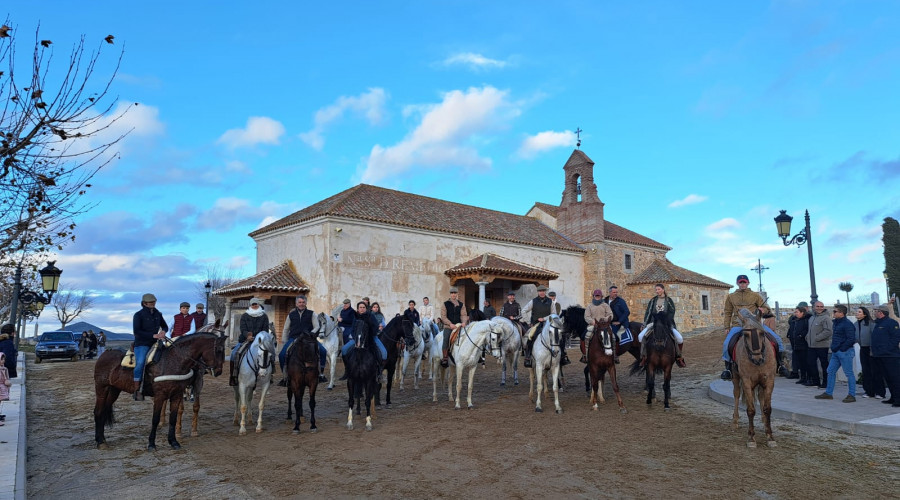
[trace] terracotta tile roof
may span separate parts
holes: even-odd
[[[286,261],[281,264],[250,277],[235,282],[215,290],[212,294],[225,296],[252,293],[257,291],[278,292],[293,294],[309,292],[309,288],[297,274],[290,261]]]
[[[452,277],[454,276],[474,273],[489,274],[544,280],[554,280],[558,278],[559,274],[548,270],[525,264],[501,257],[491,253],[486,253],[481,255],[445,271],[445,275]]]
[[[317,203],[250,233],[251,237],[259,236],[274,230],[287,227],[321,217],[332,216],[377,222],[499,241],[503,241],[534,246],[584,252],[583,248],[534,218],[475,207],[364,184],[360,184]]]
[[[535,202],[533,208],[537,208],[543,211],[549,215],[553,217],[557,217],[560,207],[544,203],[539,202]]]
[[[647,237],[606,220],[604,223],[604,230],[605,238],[611,240],[662,249],[667,251],[672,249],[670,247]]]
[[[655,259],[648,267],[628,281],[628,284],[643,284],[670,283],[674,282],[691,284],[730,289],[732,285],[683,268],[675,265],[667,259]]]

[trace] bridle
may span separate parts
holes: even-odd
[[[769,341],[761,331],[755,328],[742,329],[744,344],[748,359],[756,366],[760,366],[765,363],[767,349],[765,343]]]

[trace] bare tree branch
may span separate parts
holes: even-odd
[[[51,303],[56,310],[56,314],[61,324],[61,329],[63,329],[83,313],[93,307],[94,302],[94,298],[89,296],[85,292],[78,290],[70,290],[62,289],[53,296]]]

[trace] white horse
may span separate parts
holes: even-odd
[[[326,358],[329,365],[329,374],[327,390],[332,390],[335,384],[335,378],[336,364],[340,348],[340,340],[341,332],[336,321],[332,316],[328,316],[320,312],[318,316],[319,322],[318,340],[326,349],[327,353]]]
[[[267,331],[257,333],[239,367],[238,385],[234,387],[236,408],[235,406],[234,425],[240,425],[239,435],[246,435],[245,422],[252,419],[252,413],[247,419],[248,407],[252,400],[254,391],[260,378],[262,379],[262,389],[260,395],[256,433],[262,432],[263,412],[266,395],[271,384],[275,363],[277,356],[274,336]]]
[[[499,328],[502,332],[499,338],[499,362],[502,366],[500,386],[506,386],[507,366],[511,368],[513,374],[514,386],[519,384],[517,369],[518,359],[522,349],[522,338],[519,329],[512,321],[507,318],[499,316],[496,316],[490,320],[497,324]]]
[[[548,320],[544,322],[543,328],[540,334],[535,338],[532,350],[533,365],[530,374],[529,399],[536,403],[535,412],[542,412],[541,401],[541,395],[544,390],[545,376],[549,376],[552,383],[556,413],[563,413],[559,401],[559,386],[561,351],[564,347],[561,343],[563,342],[563,322],[560,317],[552,313]],[[535,380],[537,385],[536,390],[537,394],[535,400]]]
[[[425,347],[424,351],[427,355],[429,363],[423,363],[421,367],[422,372],[419,378],[424,378],[424,372],[427,367],[428,371],[428,377],[430,381],[434,375],[434,367],[436,366],[432,360],[432,354],[435,348],[435,342],[437,342],[437,351],[439,355],[443,355],[440,351],[441,346],[439,341],[434,338],[442,333],[442,329],[438,327],[434,321],[429,318],[425,318],[421,320],[421,325]]]
[[[461,328],[455,342],[450,347],[450,366],[455,370],[456,380],[456,401],[455,408],[460,410],[460,399],[462,384],[463,372],[468,368],[468,385],[467,404],[468,410],[474,407],[472,400],[472,394],[475,372],[480,361],[483,348],[490,340],[492,336],[499,336],[500,329],[496,324],[486,320],[475,322]],[[452,390],[452,380],[448,387],[448,395],[453,401]]]
[[[433,383],[433,402],[438,402],[438,386],[449,385],[448,374],[449,370],[441,366],[443,334],[442,330],[439,330],[439,333],[433,337],[429,351],[429,364],[430,378]],[[448,388],[449,401],[454,401],[453,396]]]
[[[418,382],[421,377],[420,371],[420,367],[422,363],[422,354],[424,353],[426,345],[424,339],[425,334],[431,334],[418,325],[413,325],[413,335],[415,343],[411,350],[409,347],[403,351],[402,364],[399,375],[399,388],[403,390],[403,384],[406,370],[409,364],[410,359],[414,359],[414,368],[413,373],[414,385],[414,389],[418,390],[419,386]]]

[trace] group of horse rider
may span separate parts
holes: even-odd
[[[133,375],[134,387],[134,401],[144,401],[143,391],[141,387],[147,356],[152,346],[165,338],[173,339],[194,333],[200,328],[206,324],[207,316],[204,312],[204,305],[197,303],[195,313],[189,313],[190,306],[189,302],[181,302],[179,308],[179,313],[174,314],[171,329],[156,306],[157,299],[153,294],[147,293],[142,295],[141,304],[141,309],[133,315],[134,354],[135,364]]]

